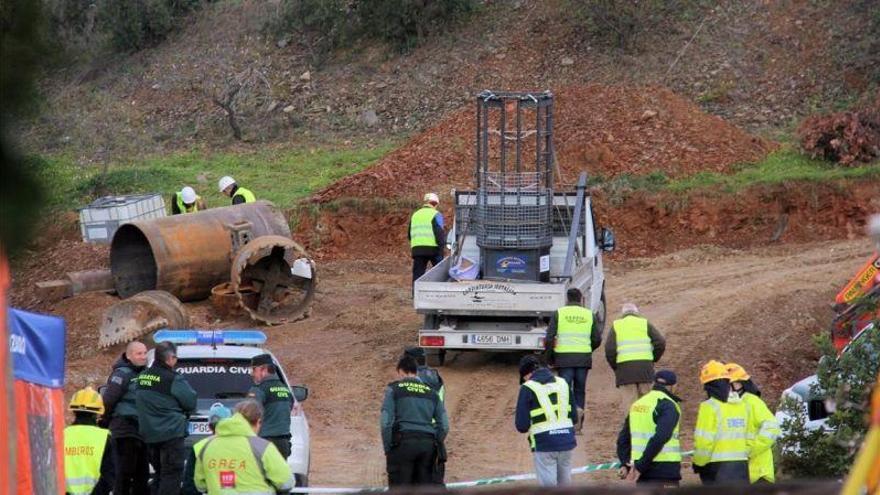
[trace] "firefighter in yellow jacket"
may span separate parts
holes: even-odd
[[[775,470],[772,449],[777,439],[781,434],[781,429],[774,415],[760,397],[761,392],[751,379],[750,375],[739,365],[734,363],[727,363],[727,369],[733,391],[741,398],[746,407],[748,419],[747,426],[747,438],[752,445],[749,458],[749,477],[751,482],[775,482]]]
[[[262,407],[256,400],[248,399],[235,405],[235,413],[231,418],[220,421],[216,427],[216,435],[205,441],[197,455],[194,476],[197,489],[210,495],[219,494],[272,493],[289,491],[293,486],[293,478],[287,463],[273,443],[257,436],[262,420]]]
[[[105,495],[112,491],[114,480],[114,468],[109,431],[97,426],[97,420],[104,412],[103,402],[100,394],[90,386],[75,393],[69,404],[69,408],[74,414],[74,423],[64,429],[64,452],[65,490],[68,495]]]
[[[748,463],[750,450],[750,444],[747,439],[747,411],[745,405],[737,394],[731,393],[729,377],[726,366],[722,362],[711,360],[701,369],[700,380],[708,397],[699,406],[694,435],[693,469],[700,477],[703,484],[732,483],[748,483],[749,479]]]

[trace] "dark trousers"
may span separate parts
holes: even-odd
[[[389,486],[433,484],[434,438],[430,435],[408,436],[404,434],[399,443],[386,455],[388,480]]]
[[[275,445],[282,456],[286,460],[290,456],[291,452],[291,435],[286,435],[284,436],[264,437],[264,439],[269,441]]]
[[[146,446],[143,441],[136,437],[112,438],[116,474],[113,491],[114,495],[149,495],[149,459]]]
[[[584,409],[585,405],[585,393],[588,368],[584,367],[564,367],[558,369],[558,375],[567,381],[575,399],[576,406],[581,409]]]
[[[412,257],[413,261],[412,272],[412,281],[413,283],[427,271],[428,264],[431,263],[432,266],[436,266],[437,262],[437,255],[433,254],[428,256],[414,255]]]
[[[704,485],[721,484],[749,484],[749,474],[747,461],[722,461],[720,462],[711,462],[701,468],[699,472],[701,481]]]
[[[157,443],[148,444],[151,462],[155,472],[154,495],[176,495],[180,493],[186,454],[183,437]]]

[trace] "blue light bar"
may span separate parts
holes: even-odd
[[[256,330],[160,330],[155,333],[153,337],[154,342],[171,342],[175,344],[181,345],[262,345],[267,341],[267,337],[262,331]]]

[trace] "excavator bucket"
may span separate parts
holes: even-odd
[[[148,290],[116,303],[105,311],[100,329],[99,346],[103,348],[136,339],[148,333],[164,328],[189,328],[189,317],[185,308],[177,298],[167,292],[158,290]]]

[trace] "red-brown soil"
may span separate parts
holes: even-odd
[[[727,172],[734,164],[758,161],[774,148],[773,144],[745,132],[717,117],[706,114],[694,104],[665,88],[588,85],[563,87],[556,92],[554,142],[563,179],[573,183],[582,170],[608,179],[623,174],[637,175],[658,171],[672,178],[703,171]],[[475,104],[471,104],[454,113],[366,170],[343,179],[314,195],[313,201],[322,203],[345,197],[420,198],[425,191],[434,190],[444,193],[452,187],[470,187],[473,183],[475,156]]]
[[[614,229],[618,241],[615,257],[652,256],[702,244],[710,244],[739,248],[768,245],[774,242],[799,242],[857,237],[863,234],[865,218],[880,209],[880,182],[798,183],[752,187],[733,194],[716,191],[708,191],[689,194],[635,192],[624,198],[612,197],[600,190],[593,195],[598,224]],[[344,206],[339,209],[314,216],[301,213],[295,236],[311,253],[321,258],[372,259],[391,256],[406,259],[408,255],[406,228],[411,211],[401,207],[373,212],[362,206]],[[453,214],[447,203],[443,209],[448,219]]]

